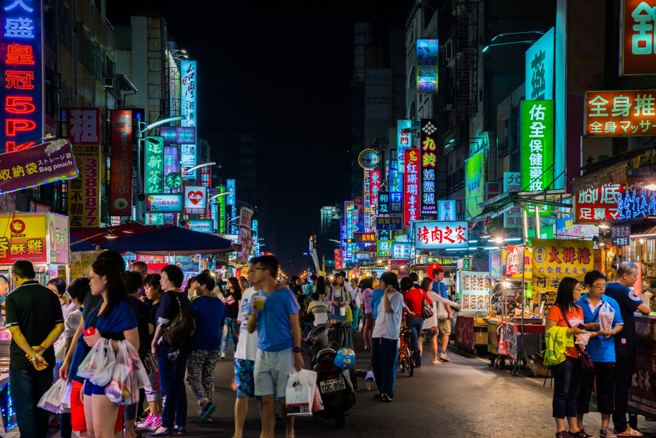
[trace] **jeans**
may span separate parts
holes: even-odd
[[[60,414],[60,432],[61,438],[72,438],[72,428],[71,413],[65,414]]]
[[[423,327],[423,321],[422,317],[412,316],[406,316],[406,322],[407,326],[410,331],[410,350],[414,352],[412,356],[416,367],[421,365],[421,355],[419,352],[419,344],[421,336],[421,332]]]
[[[615,384],[615,406],[613,414],[613,419],[614,429],[619,433],[625,431],[628,426],[626,419],[626,415],[630,390],[631,386],[632,377],[636,364],[636,349],[619,347],[616,345]]]
[[[584,414],[589,413],[590,404],[592,392],[596,382],[597,411],[602,414],[609,415],[613,413],[614,370],[615,363],[611,362],[594,362],[594,374],[583,374],[579,392],[577,414]]]
[[[393,390],[395,382],[396,370],[398,354],[397,344],[397,340],[392,340],[384,338],[372,338],[372,364],[375,380],[381,394],[386,394],[393,398]]]
[[[554,379],[553,414],[553,418],[562,419],[566,417],[577,417],[577,400],[582,377],[580,360],[567,356],[565,361],[557,365],[551,367]]]
[[[358,328],[359,322],[360,309],[359,307],[352,311],[353,323],[353,331],[356,332]]]
[[[166,356],[166,348],[160,348],[159,353],[158,361],[160,372],[160,381],[163,397],[163,403],[162,426],[170,429],[175,425],[182,427],[186,426],[187,410],[187,401],[185,384],[184,380],[187,360],[187,354],[182,351],[175,361],[170,361]]]
[[[10,388],[13,404],[13,408],[16,414],[17,422],[22,437],[39,438],[45,438],[48,432],[49,412],[36,407],[43,394],[49,390],[53,383],[52,367],[48,367],[45,371],[36,371],[36,369],[10,369]]]
[[[233,349],[233,353],[236,352],[237,345],[238,341],[239,329],[237,318],[231,318],[225,317],[225,326],[227,326],[227,330],[223,332],[222,339],[221,349],[221,353],[225,355],[227,353],[228,343],[228,335],[230,331],[232,331]]]

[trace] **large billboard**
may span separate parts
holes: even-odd
[[[654,14],[656,7],[656,0],[624,0],[621,12],[622,31],[621,35],[622,41],[620,42],[622,63],[621,64],[621,75],[656,75],[656,42],[654,38],[654,28],[656,21]]]
[[[656,136],[656,90],[623,90],[621,91],[587,91],[585,95],[585,128],[584,135],[594,137]]]
[[[184,214],[197,214],[203,216],[205,213],[207,202],[207,188],[202,186],[186,186],[184,193]]]
[[[528,187],[528,191],[539,191],[546,190],[550,187],[553,188],[554,172],[554,116],[553,101],[549,100],[521,101],[521,157],[522,161],[521,172],[521,180],[523,185]]]
[[[420,148],[411,148],[405,150],[404,194],[404,226],[408,227],[412,221],[419,220],[420,216]]]
[[[433,249],[456,248],[467,248],[469,244],[468,226],[468,222],[462,221],[441,222],[437,221],[418,221],[414,223],[415,248],[420,249]]]
[[[438,66],[439,44],[437,39],[418,39],[416,42],[417,57],[416,73],[417,93],[434,93],[438,91]]]
[[[100,227],[100,171],[101,160],[100,145],[85,145],[79,144],[73,146],[73,151],[79,172],[79,176],[69,181],[68,188],[68,209],[71,229],[88,228],[95,228]]]
[[[554,44],[554,37],[555,31],[553,27],[526,51],[525,60],[526,65],[525,70],[525,95],[526,100],[553,100],[554,92],[554,55],[555,51]]]
[[[3,29],[0,33],[0,63],[3,67],[3,85],[0,89],[0,98],[3,108],[1,125],[5,128],[5,139],[0,148],[1,153],[10,152],[31,146],[44,136],[44,77],[42,21],[42,1],[4,0],[0,9],[0,25]]]
[[[111,201],[110,216],[130,216],[132,207],[132,137],[133,123],[131,110],[115,110],[111,112],[111,144],[112,148],[111,163]]]
[[[473,218],[481,214],[483,210],[478,204],[484,200],[484,183],[486,179],[486,151],[482,150],[467,160],[465,162],[465,198],[466,213],[468,218]]]
[[[439,123],[437,119],[421,119],[421,210],[421,214],[434,217],[437,213],[436,190],[436,167],[438,159],[436,136],[437,127]]]
[[[196,72],[196,61],[181,61],[181,115],[186,117],[181,123],[182,127],[197,127],[197,90],[196,83],[197,79]],[[181,145],[181,162],[183,178],[186,180],[192,180],[196,179],[196,170],[187,174],[185,172],[189,169],[197,165],[197,159],[196,142],[192,142]]]

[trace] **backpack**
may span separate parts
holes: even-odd
[[[163,340],[169,345],[173,347],[179,347],[183,342],[191,337],[195,330],[195,322],[192,314],[184,309],[178,297],[178,292],[173,292],[179,305],[179,311],[176,317],[165,330],[163,336]]]

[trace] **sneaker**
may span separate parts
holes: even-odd
[[[556,434],[556,438],[572,438],[572,435],[566,430],[562,430],[564,431],[558,432]]]
[[[608,426],[602,426],[600,430],[600,437],[603,438],[615,438],[618,436],[617,435],[616,431]]]
[[[226,355],[223,353],[222,352],[219,358],[221,359],[225,359]]]
[[[210,417],[212,413],[216,410],[216,406],[211,403],[210,403],[205,406],[205,407],[202,411],[197,423],[201,424],[205,423]]]
[[[446,353],[441,353],[441,355],[439,359],[443,361],[450,362],[450,361]]]
[[[151,430],[157,430],[162,424],[162,420],[161,416],[154,416],[152,423],[150,425]]]
[[[579,431],[576,433],[568,432],[571,437],[576,438],[593,438],[595,437],[585,432],[585,430],[582,426],[581,424],[578,424]]]
[[[382,394],[381,399],[382,402],[386,402],[387,403],[392,402],[392,398],[391,398],[386,394]]]
[[[156,417],[150,413],[149,412],[146,420],[136,425],[136,428],[143,429],[150,429],[152,424]]]

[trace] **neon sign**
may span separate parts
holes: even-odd
[[[196,61],[181,61],[181,114],[187,118],[181,122],[182,127],[196,127],[197,116],[196,97]],[[188,174],[185,172],[189,169],[197,165],[196,156],[196,141],[181,145],[181,160],[183,179],[188,180],[196,179],[196,170]]]
[[[31,146],[44,135],[43,93],[42,28],[41,24],[42,2],[34,2],[31,6],[25,3],[28,0],[4,0],[0,13],[0,25],[3,29],[0,39],[0,63],[3,67],[4,85],[0,98],[4,108],[2,124],[5,128],[5,142],[0,148],[2,153],[20,150]]]

